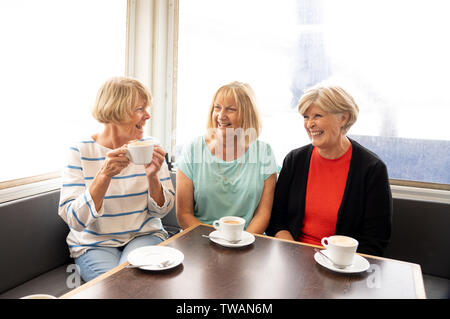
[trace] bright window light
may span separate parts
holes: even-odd
[[[279,166],[290,150],[309,143],[300,114],[296,111],[296,104],[305,89],[323,81],[339,84],[352,94],[360,107],[359,119],[349,132],[350,136],[378,154],[387,163],[390,178],[444,184],[450,184],[450,131],[447,126],[450,115],[450,96],[448,92],[448,76],[450,72],[450,43],[447,39],[450,21],[447,17],[450,7],[448,1],[430,0],[382,0],[378,1],[358,0],[214,0],[180,0],[177,118],[176,142],[178,155],[184,143],[205,132],[207,110],[216,89],[226,83],[236,80],[249,83],[255,90],[263,118],[263,128],[261,138],[273,146]]]
[[[0,182],[57,171],[62,168],[69,143],[87,138],[98,129],[98,125],[92,118],[90,111],[98,89],[103,81],[112,76],[125,75],[126,17],[127,0],[39,0],[0,1],[0,29],[2,45],[0,52],[0,87],[2,99],[0,111],[0,137],[2,149],[2,156],[0,168]]]

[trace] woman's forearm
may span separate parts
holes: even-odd
[[[177,172],[177,176],[176,183],[177,187],[176,194],[176,210],[177,220],[182,229],[185,229],[191,226],[202,223],[194,216],[194,193],[193,182],[179,169]]]
[[[178,222],[181,228],[184,229],[185,229],[194,225],[200,224],[201,222],[192,214],[187,213],[185,214],[178,214]]]
[[[261,234],[265,232],[269,224],[270,220],[276,182],[276,174],[274,174],[265,180],[264,185],[263,192],[258,206],[255,211],[254,215],[247,228],[248,233],[249,232]]]
[[[269,214],[265,214],[265,216],[256,216],[252,219],[247,228],[246,231],[251,232],[249,233],[263,234],[267,228],[270,218],[270,211]]]
[[[98,173],[89,187],[89,192],[93,201],[94,201],[96,211],[98,212],[101,209],[105,195],[107,191],[111,181],[111,177],[109,177],[101,173]]]
[[[294,241],[294,239],[289,231],[285,230],[282,230],[278,232],[275,235],[276,239],[277,238],[283,239],[290,240]]]
[[[162,186],[157,175],[153,175],[155,176],[148,177],[149,191],[149,195],[156,203],[159,207],[163,206],[165,201],[163,190]]]

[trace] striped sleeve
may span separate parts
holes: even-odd
[[[69,150],[67,164],[63,169],[59,208],[58,211],[59,216],[67,223],[69,227],[79,231],[81,231],[98,218],[101,213],[95,210],[95,206],[85,182],[83,168],[81,161],[80,150],[76,147],[71,147]]]
[[[169,170],[166,163],[164,162],[158,174],[159,179],[161,183],[163,190],[164,200],[165,198],[164,205],[160,206],[148,195],[148,202],[149,214],[154,217],[161,218],[163,217],[173,208],[175,200],[175,194]]]

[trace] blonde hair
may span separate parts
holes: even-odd
[[[342,128],[343,133],[347,133],[351,126],[356,122],[359,112],[359,108],[352,96],[342,88],[338,86],[317,86],[306,90],[300,99],[298,105],[298,110],[300,114],[304,115],[308,108],[313,104],[321,108],[323,111],[334,114],[338,114],[348,112],[349,118],[346,124]]]
[[[212,116],[214,109],[214,105],[218,97],[221,96],[225,99],[233,99],[238,112],[238,116],[240,127],[245,131],[251,128],[255,130],[256,134],[256,138],[259,136],[261,128],[261,121],[259,111],[257,107],[256,98],[253,90],[249,84],[236,81],[234,81],[221,87],[217,90],[213,97],[208,113],[207,129],[211,129],[215,128]]]
[[[134,108],[140,100],[143,100],[144,106],[150,106],[152,102],[152,98],[151,94],[143,84],[134,78],[126,77],[115,77],[106,81],[101,87],[98,92],[92,112],[94,118],[101,123],[112,123],[119,124],[128,122],[132,115]]]

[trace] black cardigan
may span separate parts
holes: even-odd
[[[378,156],[350,138],[352,145],[352,155],[345,189],[338,213],[335,231],[335,235],[346,235],[359,240],[358,252],[381,256],[389,242],[391,234],[392,198],[386,166]],[[271,219],[266,233],[273,237],[279,230],[288,230],[296,241],[299,237],[302,227],[305,210],[305,198],[310,162],[313,146],[310,144],[292,151],[285,157],[279,176],[276,187]]]

